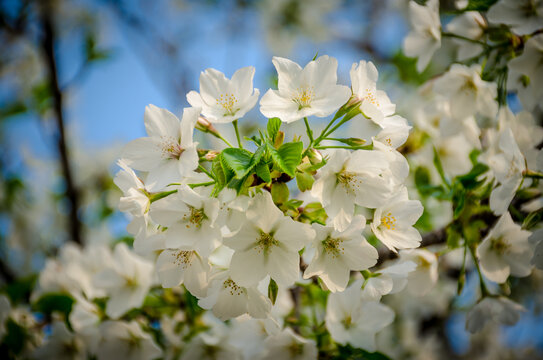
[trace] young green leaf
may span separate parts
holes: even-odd
[[[255,170],[257,176],[265,182],[268,183],[272,181],[271,176],[271,174],[268,166],[265,162],[261,161],[256,165]]]
[[[297,167],[301,160],[303,148],[303,143],[299,141],[297,142],[292,142],[284,144],[278,149],[276,149],[268,143],[268,150],[273,160],[275,165],[282,171],[291,177],[295,176],[296,167]]]
[[[278,293],[278,286],[274,280],[270,278],[270,282],[268,288],[268,296],[272,303],[273,306],[275,304]]]
[[[279,130],[281,125],[281,121],[279,118],[275,117],[276,118],[271,118],[268,120],[267,129],[268,135],[271,142],[273,143],[276,136]]]
[[[250,166],[253,158],[253,154],[247,150],[236,148],[226,148],[221,152],[223,166],[225,165],[234,172],[237,179],[242,179],[256,164]]]

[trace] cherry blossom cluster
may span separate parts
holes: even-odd
[[[134,250],[154,262],[159,283],[165,288],[183,287],[198,299],[198,305],[224,321],[247,314],[254,318],[283,322],[273,315],[277,293],[312,279],[332,294],[327,307],[326,326],[336,342],[375,350],[373,335],[393,321],[394,311],[378,302],[382,296],[405,287],[392,279],[407,279],[409,273],[421,272],[414,280],[423,288],[430,288],[436,279],[435,256],[422,250],[402,252],[402,263],[396,269],[367,271],[378,263],[378,250],[366,240],[369,235],[393,251],[418,248],[422,236],[413,226],[424,210],[419,200],[410,200],[405,183],[410,170],[407,161],[396,149],[406,141],[410,128],[405,119],[395,114],[395,107],[384,91],[377,89],[378,71],[372,63],[363,61],[351,67],[351,87],[337,84],[337,60],[327,56],[320,56],[303,67],[285,58],[272,58],[278,77],[278,88],[268,90],[260,100],[260,112],[269,119],[267,130],[244,144],[238,132],[238,121],[256,105],[260,91],[253,88],[254,67],[240,68],[230,79],[217,70],[208,69],[200,74],[200,92],[192,91],[186,97],[192,107],[184,109],[181,121],[169,111],[151,105],[146,108],[144,120],[148,137],[133,140],[125,147],[115,182],[123,192],[119,208],[133,218],[128,228],[135,238]],[[308,139],[285,142],[280,126],[304,119]],[[202,149],[192,136],[195,128],[223,140],[226,145],[223,149]],[[348,121],[363,124],[368,129],[354,138],[331,138],[332,133]],[[239,147],[232,146],[212,125],[234,123]],[[332,119],[317,138],[307,117],[326,117],[332,115]],[[365,273],[366,282],[360,280],[349,285],[352,271]],[[296,180],[303,201],[289,195],[297,191],[291,180]],[[136,305],[124,300],[125,311]],[[115,306],[109,299],[106,312]]]

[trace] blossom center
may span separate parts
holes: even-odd
[[[298,356],[299,356],[303,355],[304,351],[304,347],[303,344],[298,343],[294,341],[290,344],[289,344],[287,348],[291,357],[291,358],[295,358]]]
[[[381,226],[382,226],[389,230],[395,230],[396,228],[396,219],[392,214],[391,212],[388,212],[386,215],[381,218]]]
[[[232,279],[229,278],[223,282],[223,288],[231,294],[229,295],[234,295],[238,296],[242,295],[243,291],[243,288],[236,284]]]
[[[497,238],[492,238],[491,241],[491,248],[497,253],[501,255],[503,255],[511,246],[501,237]]]
[[[224,115],[226,116],[230,116],[235,114],[239,109],[237,106],[238,101],[235,95],[231,93],[226,93],[228,94],[221,94],[220,97],[216,99],[216,104],[222,106],[225,112]]]
[[[162,154],[162,158],[167,159],[173,159],[178,160],[185,149],[182,148],[178,141],[177,141],[172,137],[163,137],[160,146]]]
[[[325,253],[330,254],[333,258],[337,258],[340,254],[344,254],[345,249],[344,248],[342,244],[343,243],[343,239],[337,238],[333,238],[329,236],[324,240],[322,242],[323,248]]]
[[[351,316],[346,316],[342,321],[342,323],[345,329],[349,330],[352,326],[353,325]]]
[[[299,88],[298,88],[294,96],[293,101],[299,106],[298,110],[300,110],[307,107],[310,107],[312,101],[314,97],[314,88],[312,87],[301,87]]]
[[[374,91],[371,89],[367,88],[366,91],[364,98],[365,101],[369,102],[379,108],[380,106],[380,104],[376,96],[375,91]]]
[[[272,234],[269,234],[264,232],[260,230],[260,235],[258,239],[257,240],[255,247],[259,253],[262,252],[267,253],[271,247],[279,245],[279,241],[274,238]]]
[[[190,266],[194,253],[194,251],[179,251],[175,256],[174,263],[179,266],[185,269]]]
[[[337,181],[344,186],[344,187],[348,193],[355,193],[362,183],[362,182],[359,178],[356,173],[350,172],[344,170],[337,174]]]
[[[189,206],[190,214],[186,212],[183,216],[182,220],[186,222],[187,222],[186,227],[189,228],[194,225],[196,228],[200,228],[202,224],[202,223],[207,217],[205,214],[203,209],[196,209],[195,207]]]

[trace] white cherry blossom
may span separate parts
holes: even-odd
[[[152,264],[130,251],[126,244],[120,243],[115,246],[112,261],[108,268],[95,275],[94,280],[94,285],[105,290],[109,296],[106,306],[106,314],[112,318],[118,318],[130,309],[140,307],[152,284],[153,268]]]
[[[159,255],[156,262],[156,269],[159,280],[163,287],[168,288],[179,286],[181,282],[192,295],[201,297],[206,295],[207,278],[210,268],[208,261],[201,256],[198,252],[193,250],[165,249]]]
[[[489,323],[496,323],[511,326],[519,321],[521,313],[527,311],[524,307],[503,296],[499,297],[486,297],[474,306],[467,314],[466,329],[471,333],[476,333],[480,331]]]
[[[409,200],[406,187],[399,194],[391,198],[382,205],[376,208],[373,221],[371,224],[371,228],[376,237],[389,249],[396,252],[396,249],[404,249],[415,248],[419,246],[422,239],[421,235],[413,226],[423,213],[423,207],[419,200]]]
[[[393,181],[386,155],[380,151],[372,150],[359,150],[352,152],[341,149],[332,152],[330,158],[325,166],[318,170],[318,178],[313,185],[311,194],[320,200],[328,215],[333,220],[333,224],[339,231],[343,231],[352,220],[355,204],[371,208],[376,208],[390,197],[393,190]]]
[[[362,230],[365,228],[366,220],[363,216],[359,215],[354,217],[351,223],[344,231],[338,231],[333,227],[313,224],[313,228],[316,232],[316,237],[313,241],[313,245],[317,251],[304,273],[304,280],[313,276],[319,276],[326,286],[332,292],[343,291],[346,287],[350,277],[350,271],[359,271],[367,269],[372,266],[377,262],[378,255],[376,249],[368,243],[366,239],[362,236]]]
[[[198,157],[196,149],[197,143],[193,143],[193,131],[200,112],[200,108],[184,108],[182,121],[166,109],[159,108],[150,104],[145,111],[144,121],[148,137],[140,138],[132,141],[124,147],[122,158],[124,162],[133,169],[148,172],[145,182],[149,189],[161,189],[171,183],[178,182],[198,166]]]
[[[308,63],[303,69],[293,61],[279,57],[274,57],[272,61],[278,73],[278,90],[269,89],[260,101],[260,111],[267,117],[277,117],[288,123],[313,115],[320,117],[328,116],[346,103],[351,95],[351,91],[347,86],[337,85],[337,59],[324,55]]]
[[[410,249],[400,251],[400,259],[403,261],[413,261],[417,266],[415,270],[411,272],[409,272],[407,289],[412,296],[424,296],[434,287],[438,279],[438,267],[437,256],[433,253],[425,249]]]
[[[532,268],[530,261],[534,251],[534,247],[528,240],[531,234],[529,231],[522,230],[520,226],[514,223],[508,211],[501,216],[496,224],[478,247],[476,253],[479,260],[482,273],[490,280],[499,283],[504,283],[510,275],[517,277],[524,277],[530,275]]]
[[[510,26],[515,34],[520,35],[528,35],[539,29],[543,28],[543,1],[539,0],[500,0],[491,7],[488,12],[487,15],[489,22],[497,24],[505,24]]]
[[[178,187],[177,192],[155,202],[151,205],[150,214],[151,219],[157,223],[168,228],[164,232],[166,248],[189,251],[196,250],[202,257],[208,257],[215,248],[220,245],[221,235],[220,228],[214,224],[218,216],[219,206],[219,200],[199,194],[185,184]]]
[[[255,71],[254,67],[250,66],[239,69],[235,72],[231,79],[226,78],[222,72],[211,68],[207,69],[200,74],[200,94],[195,91],[190,91],[187,95],[187,100],[193,107],[200,108],[203,115],[212,123],[229,123],[242,117],[255,106],[260,93],[258,89],[253,89],[253,80]]]
[[[344,345],[348,343],[354,347],[362,348],[370,352],[376,351],[375,338],[375,334],[380,331],[393,322],[395,314],[389,307],[374,301],[363,301],[361,297],[361,280],[357,280],[343,292],[331,293],[328,298],[325,321],[326,326],[332,337],[338,343]]]
[[[312,360],[317,359],[318,351],[315,341],[313,340],[306,339],[294,333],[289,327],[279,333],[269,336],[265,341],[263,355],[257,358],[261,360],[290,359],[295,360]]]
[[[439,0],[428,0],[424,6],[418,4],[414,1],[409,1],[409,18],[412,29],[403,42],[403,49],[406,55],[410,57],[418,57],[416,68],[420,73],[427,67],[433,55],[441,46],[441,25],[439,15]]]
[[[299,278],[299,251],[315,236],[315,232],[309,225],[294,221],[289,216],[285,216],[275,205],[269,192],[258,193],[252,200],[247,211],[247,219],[238,232],[231,237],[224,239],[224,244],[231,248],[235,251],[232,257],[230,268],[231,276],[234,281],[242,286],[253,286],[268,275],[281,286],[290,286]]]
[[[476,64],[470,67],[459,64],[453,64],[450,68],[448,72],[436,79],[433,86],[435,91],[450,100],[450,109],[452,117],[457,120],[461,121],[468,117],[477,113],[493,119],[499,109],[495,100],[497,96],[497,84],[493,82],[489,82],[482,80],[480,75],[481,69],[480,65]]]
[[[153,340],[150,334],[143,331],[138,323],[134,321],[129,322],[117,321],[108,321],[102,323],[100,326],[101,339],[96,349],[97,358],[101,360],[117,360],[120,358],[128,360],[150,360],[158,358],[162,355],[162,351]]]
[[[500,215],[506,212],[508,207],[511,202],[523,179],[523,172],[526,168],[525,159],[520,150],[515,140],[511,129],[506,128],[499,132],[498,146],[499,152],[489,157],[488,164],[492,171],[499,185],[493,189],[490,198],[490,207],[496,215]]]
[[[266,318],[270,312],[271,306],[271,301],[258,290],[256,286],[244,287],[240,285],[233,280],[229,271],[218,271],[209,278],[209,287],[207,291],[207,296],[200,299],[198,304],[205,309],[211,309],[214,315],[223,320],[237,317],[244,314],[248,314],[255,318]]]
[[[372,62],[368,62],[361,60],[358,64],[354,63],[350,71],[352,87],[353,97],[352,101],[360,102],[360,109],[364,115],[378,123],[385,117],[393,115],[395,111],[395,106],[390,100],[385,92],[381,90],[377,90],[376,85],[378,78],[378,72],[375,66]]]

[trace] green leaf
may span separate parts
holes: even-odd
[[[269,119],[267,125],[267,131],[271,142],[273,143],[282,123],[280,119],[276,117]]]
[[[465,208],[466,192],[465,190],[460,183],[455,183],[453,195],[452,199],[453,211],[453,219],[458,219]]]
[[[526,230],[530,230],[538,224],[541,223],[543,216],[543,209],[539,209],[539,210],[529,213],[525,219],[524,220],[522,226],[522,228]]]
[[[324,225],[326,224],[327,215],[320,202],[314,202],[308,204],[305,206],[301,215],[302,219],[307,219],[311,223],[315,222]]]
[[[211,170],[216,179],[215,186],[213,192],[214,194],[218,194],[225,187],[227,183],[226,175],[223,168],[221,164],[221,155],[218,155],[213,161],[211,166]]]
[[[4,289],[12,304],[16,304],[20,303],[27,302],[34,287],[38,276],[36,275],[32,275],[22,278],[20,278],[13,282],[6,285]]]
[[[276,283],[273,279],[270,279],[270,282],[268,288],[268,296],[272,303],[273,306],[275,304],[278,293],[278,287]]]
[[[1,340],[0,347],[0,354],[4,354],[4,356],[7,356],[6,359],[19,359],[18,355],[22,353],[25,347],[25,344],[28,339],[28,333],[26,329],[15,322],[12,318],[8,318],[5,324],[5,334]]]
[[[446,231],[447,239],[446,239],[448,247],[452,249],[458,248],[460,245],[461,235],[454,225],[451,225],[446,228]]]
[[[300,141],[283,144],[279,149],[276,149],[268,143],[268,149],[271,156],[273,160],[275,165],[282,171],[291,177],[295,177],[296,168],[299,164],[302,157],[303,145],[304,144]]]
[[[298,187],[302,192],[306,191],[311,189],[313,184],[315,180],[314,177],[310,174],[306,172],[296,172],[296,179]]]
[[[258,177],[264,181],[264,182],[269,183],[272,181],[271,176],[271,174],[268,166],[265,162],[261,161],[257,165],[256,164],[255,171]]]
[[[288,186],[284,183],[282,182],[272,183],[271,192],[272,198],[275,204],[282,204],[289,200],[289,191]]]
[[[49,293],[42,296],[35,302],[33,307],[35,311],[41,312],[46,314],[50,314],[56,311],[64,313],[67,318],[70,312],[71,312],[73,303],[75,302],[73,298],[67,294],[61,293]]]
[[[480,181],[476,181],[478,177],[490,169],[486,164],[476,163],[469,173],[463,175],[456,178],[459,182],[461,182],[463,187],[469,190],[477,188],[485,182],[484,180]]]
[[[443,168],[437,149],[435,147],[433,148],[434,154],[433,162],[444,184],[450,189],[450,183],[445,174]]]
[[[237,179],[242,179],[250,170],[249,166],[250,166],[253,155],[252,153],[244,149],[236,148],[226,148],[221,152],[222,160],[222,164],[229,168],[234,172]]]
[[[469,0],[468,5],[464,10],[465,11],[485,11],[489,10],[490,7],[498,1],[496,0]]]

